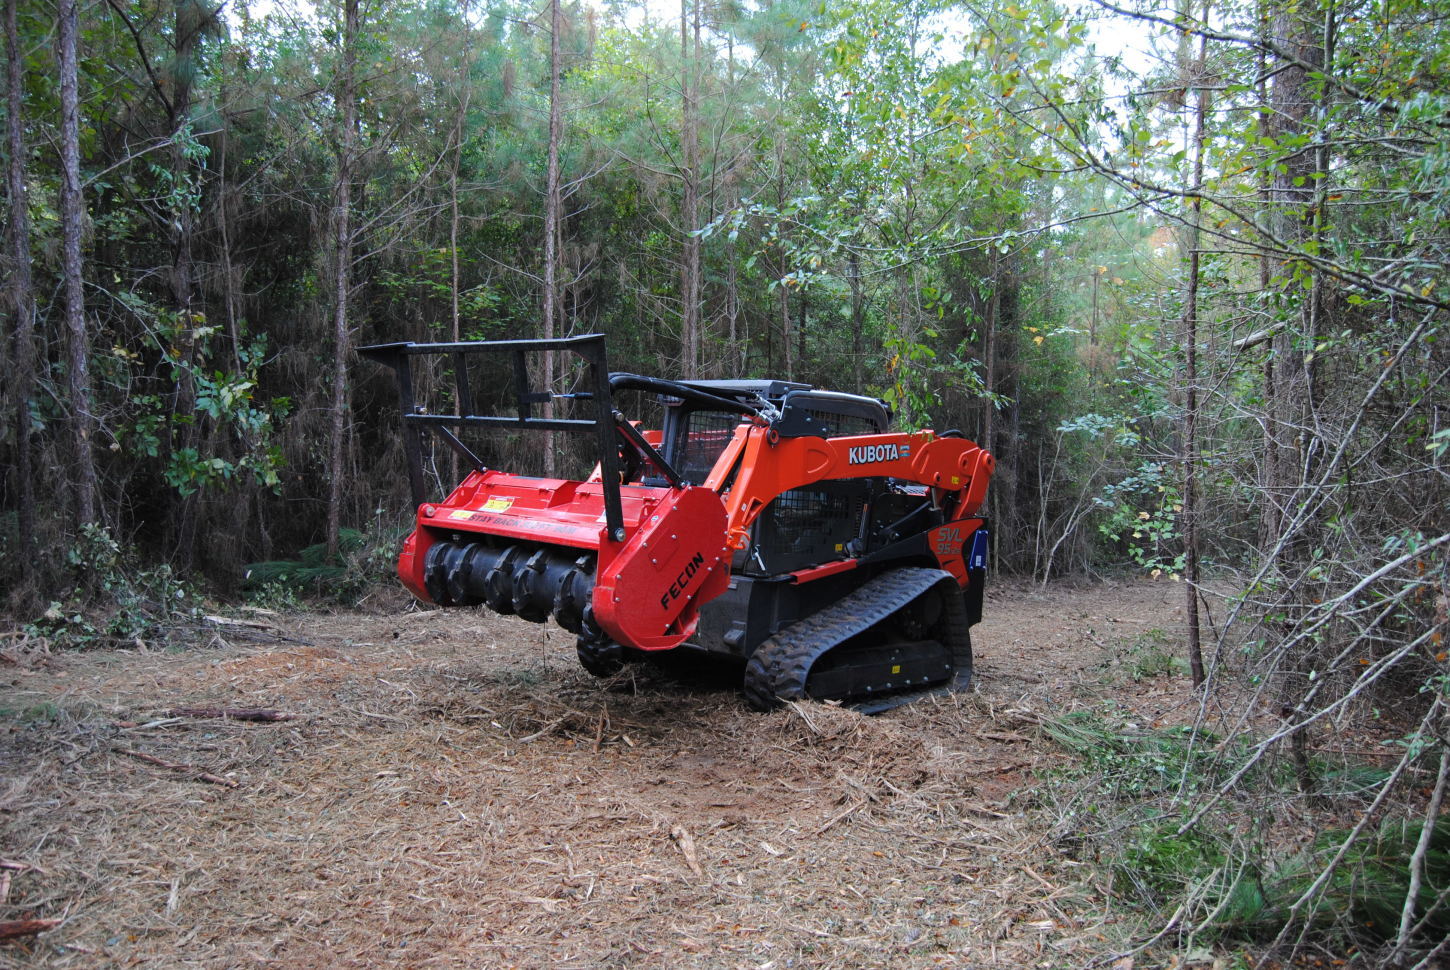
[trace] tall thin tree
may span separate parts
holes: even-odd
[[[357,151],[358,115],[356,64],[360,23],[359,0],[344,0],[344,17],[338,99],[341,112],[336,181],[333,211],[334,288],[332,392],[329,457],[329,481],[326,540],[329,557],[335,557],[338,552],[345,475],[343,466],[349,427],[347,369],[350,344],[348,309],[352,278],[353,243],[351,190]]]
[[[1205,75],[1207,67],[1207,37],[1201,37],[1197,60],[1188,66],[1197,93],[1192,140],[1192,166],[1187,195],[1189,201],[1183,236],[1187,260],[1186,289],[1182,314],[1186,390],[1182,437],[1184,473],[1182,524],[1185,562],[1184,569],[1185,603],[1188,625],[1188,653],[1192,683],[1196,688],[1205,681],[1205,673],[1202,654],[1199,605],[1200,583],[1197,497],[1199,453],[1198,426],[1200,406],[1198,380],[1198,313],[1201,260],[1200,244],[1206,127],[1210,93]],[[1207,21],[1207,5],[1203,18]]]
[[[67,348],[66,366],[68,402],[70,408],[73,458],[73,506],[76,523],[83,526],[97,521],[97,473],[92,447],[94,420],[83,284],[82,244],[84,229],[84,214],[80,164],[80,139],[78,57],[78,0],[59,0],[56,44],[61,103],[60,148],[61,169],[60,208],[62,235],[63,316]]]
[[[1282,551],[1286,539],[1302,546],[1290,533],[1296,495],[1308,472],[1305,433],[1309,427],[1314,356],[1307,348],[1313,348],[1318,283],[1312,284],[1307,299],[1298,292],[1301,285],[1277,251],[1301,249],[1315,222],[1312,214],[1314,151],[1294,149],[1271,161],[1268,226],[1273,241],[1264,255],[1272,294],[1281,300],[1283,317],[1274,331],[1270,353],[1273,368],[1266,383],[1267,419],[1265,423],[1268,478],[1266,496],[1274,516],[1264,540],[1266,552]],[[1304,136],[1314,96],[1310,88],[1319,84],[1312,76],[1322,64],[1323,54],[1311,9],[1290,0],[1270,0],[1268,18],[1269,45],[1283,56],[1273,72],[1268,115],[1273,142],[1285,146]]]
[[[681,269],[681,315],[682,375],[690,379],[699,376],[701,357],[700,308],[701,240],[699,234],[699,195],[701,179],[699,151],[699,107],[698,98],[701,21],[699,0],[681,0],[681,136],[682,182],[681,226],[683,247]]]
[[[562,200],[559,159],[562,131],[561,76],[562,71],[561,36],[563,21],[560,0],[550,0],[550,90],[547,140],[546,193],[544,228],[544,263],[542,303],[542,337],[552,340],[556,335],[559,247]],[[552,393],[555,382],[555,353],[546,350],[543,361],[543,390]],[[550,478],[557,473],[553,433],[545,435],[544,474]],[[545,418],[553,418],[553,401],[545,401],[543,411]]]
[[[20,47],[17,14],[18,0],[6,0],[4,13],[7,62],[7,127],[8,281],[7,292],[13,321],[15,422],[17,527],[19,549],[23,563],[35,563],[37,550],[35,522],[34,477],[30,411],[36,383],[34,343],[36,308],[30,264],[30,234],[25,176],[26,158],[24,100],[24,54]]]

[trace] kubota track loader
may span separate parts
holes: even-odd
[[[608,677],[628,661],[667,651],[692,651],[732,658],[744,665],[744,696],[759,709],[793,698],[846,699],[865,710],[882,710],[927,688],[963,689],[971,682],[970,627],[980,619],[988,545],[986,521],[978,514],[994,467],[992,456],[956,432],[891,432],[884,402],[781,380],[677,381],[608,372],[602,334],[567,339],[378,345],[360,351],[395,370],[417,522],[399,557],[398,576],[415,597],[443,606],[478,606],[540,623],[551,617],[576,636],[578,657],[589,672]],[[458,433],[470,427],[593,434],[599,463],[586,481],[529,477],[485,467]],[[511,356],[514,415],[476,414],[470,364],[478,355]],[[570,351],[584,361],[585,389],[564,396],[530,389],[528,355],[547,351]],[[444,501],[427,502],[421,437],[436,433],[471,470]],[[415,359],[441,356],[453,377],[452,413],[432,413],[415,398]],[[642,430],[616,410],[614,397],[625,390],[658,395],[664,414],[661,429]],[[541,417],[536,409],[550,399],[592,404],[593,419]]]

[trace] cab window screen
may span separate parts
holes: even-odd
[[[808,413],[827,427],[829,436],[860,435],[880,433],[883,429],[878,427],[875,422],[862,415],[830,412],[817,409],[809,409]]]
[[[698,410],[690,413],[684,427],[683,441],[677,441],[675,465],[682,478],[696,485],[704,482],[721,454],[731,439],[741,420],[740,414],[703,410]]]

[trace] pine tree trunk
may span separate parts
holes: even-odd
[[[67,346],[67,390],[72,416],[71,428],[74,466],[74,510],[76,525],[81,526],[97,522],[97,479],[92,440],[94,424],[89,359],[89,338],[86,325],[83,285],[82,240],[84,229],[84,215],[80,168],[78,89],[78,0],[58,0],[57,56],[60,79],[61,120],[60,129],[61,184],[60,203],[62,238],[63,314]]]
[[[798,302],[798,320],[796,328],[797,347],[796,359],[803,363],[808,360],[806,352],[806,337],[809,309],[809,302],[808,291],[802,287]]]
[[[560,0],[550,0],[550,107],[549,111],[544,232],[544,261],[542,305],[542,335],[544,339],[554,339],[556,332],[560,222],[562,204],[559,165],[559,152],[562,135],[562,109],[560,95],[561,56],[560,47],[560,34],[562,27]],[[555,445],[553,432],[545,432],[543,473],[548,478],[556,475]],[[555,382],[555,353],[548,351],[543,354],[543,390],[553,393]],[[544,418],[553,418],[553,402],[547,400],[543,406]]]
[[[242,341],[236,295],[237,281],[230,231],[233,207],[237,190],[228,180],[228,149],[231,142],[225,129],[221,134],[218,167],[220,178],[217,207],[217,223],[221,244],[223,298],[232,353],[233,366],[240,372],[242,368]]]
[[[1293,320],[1285,319],[1283,328],[1273,337],[1270,355],[1273,364],[1267,421],[1271,478],[1267,498],[1274,506],[1265,549],[1284,548],[1287,536],[1300,488],[1306,479],[1311,411],[1312,355],[1315,285]],[[1299,5],[1282,1],[1272,8],[1269,30],[1272,43],[1295,59],[1278,66],[1271,87],[1270,133],[1280,146],[1303,134],[1311,105],[1310,71],[1322,63],[1323,51],[1317,44],[1315,24],[1302,15]],[[1306,149],[1287,154],[1278,165],[1269,188],[1269,230],[1285,248],[1296,249],[1308,239],[1312,222],[1314,152]],[[1275,262],[1269,269],[1269,280],[1281,278],[1287,299],[1292,300],[1299,285],[1285,267]]]
[[[191,161],[186,154],[195,62],[205,11],[198,0],[173,4],[172,65],[166,76],[167,133],[171,139],[170,158],[172,188],[184,198],[168,210],[168,232],[172,263],[170,275],[172,305],[177,317],[177,343],[182,352],[172,408],[173,448],[197,449],[200,428],[196,421],[196,384],[191,368],[197,364],[194,247],[196,232],[196,214],[184,188],[190,184]],[[183,496],[178,507],[173,508],[170,524],[178,562],[184,570],[194,562],[200,493]]]
[[[1280,505],[1276,492],[1280,478],[1277,466],[1278,454],[1277,439],[1272,422],[1276,409],[1275,401],[1277,381],[1272,348],[1265,356],[1263,367],[1262,455],[1259,473],[1259,492],[1261,497],[1257,529],[1257,545],[1261,556],[1268,556],[1277,542],[1280,518]],[[1256,67],[1258,107],[1256,121],[1256,133],[1261,143],[1272,136],[1270,84],[1266,50],[1262,44],[1256,54]],[[1267,224],[1272,204],[1273,171],[1267,166],[1261,166],[1258,172],[1257,196],[1261,216]],[[1269,255],[1262,255],[1258,260],[1260,294],[1267,298],[1274,272],[1274,261]],[[1259,0],[1257,11],[1259,37],[1266,42],[1268,37],[1269,0]]]
[[[701,28],[699,0],[681,0],[682,123],[681,128],[681,143],[683,165],[682,214],[683,249],[681,275],[681,301],[682,373],[687,378],[698,378],[701,359],[700,307],[700,269],[701,239],[695,234],[699,226],[699,189],[700,181],[697,88],[698,83],[697,66]],[[693,47],[691,43],[691,24],[693,28]]]
[[[736,263],[737,241],[732,235],[727,234],[724,257],[726,278],[724,300],[726,317],[728,324],[728,350],[723,356],[726,366],[720,375],[724,378],[739,378],[747,372],[749,355],[748,336],[742,338],[740,331],[740,308],[738,267]],[[727,32],[725,39],[727,47],[727,91],[735,91],[736,78],[733,37]],[[739,201],[739,192],[735,185],[735,179],[731,176],[727,208],[732,207]]]
[[[781,341],[784,357],[785,380],[794,380],[795,376],[794,367],[793,342],[791,338],[791,322],[790,303],[788,287],[782,282],[778,290],[778,300],[781,334]]]
[[[1181,518],[1185,551],[1184,580],[1188,629],[1188,654],[1193,687],[1201,686],[1205,679],[1201,642],[1199,602],[1199,548],[1197,522],[1199,388],[1198,383],[1198,296],[1200,280],[1200,230],[1202,211],[1202,192],[1207,115],[1210,96],[1201,73],[1206,69],[1207,40],[1202,38],[1196,67],[1198,91],[1193,140],[1193,158],[1188,217],[1185,223],[1184,240],[1188,263],[1182,325],[1186,362],[1185,372],[1186,394],[1182,439],[1184,480]]]
[[[728,352],[725,358],[729,364],[721,376],[727,378],[737,378],[745,374],[746,352],[742,350],[742,343],[739,333],[740,303],[739,299],[738,270],[736,263],[736,242],[732,239],[727,239],[725,257],[726,271],[725,312],[728,324]]]
[[[339,99],[342,112],[337,180],[334,208],[334,278],[335,300],[333,323],[334,354],[333,361],[329,459],[329,483],[326,532],[327,553],[330,559],[338,555],[344,480],[344,461],[348,431],[348,402],[347,367],[350,348],[350,331],[348,323],[348,303],[352,280],[351,190],[356,152],[358,113],[356,85],[356,45],[360,29],[359,0],[344,0],[344,29]]]
[[[461,272],[459,253],[460,215],[458,188],[463,151],[463,136],[464,118],[467,108],[467,93],[460,107],[454,131],[454,149],[449,181],[449,236],[450,258],[450,339],[454,342],[461,341],[461,310],[460,306]],[[464,84],[465,92],[469,88]]]
[[[994,247],[991,257],[989,275],[991,289],[983,331],[983,384],[986,397],[984,401],[981,446],[995,453],[996,445],[994,438],[996,405],[990,396],[996,392],[997,320],[1001,305],[999,275],[1000,255]]]
[[[37,562],[33,458],[30,411],[36,383],[35,344],[36,308],[30,264],[30,235],[25,178],[24,101],[23,52],[20,47],[17,22],[17,0],[6,0],[4,13],[7,62],[7,184],[9,263],[7,270],[9,302],[13,321],[14,371],[13,380],[16,462],[17,532],[20,560],[28,566]],[[31,574],[34,569],[26,568],[22,574]]]
[[[463,150],[463,133],[464,115],[466,111],[468,84],[463,84],[465,94],[454,131],[454,154],[449,181],[449,206],[450,284],[450,339],[454,342],[461,342],[461,323],[460,300],[461,277],[458,245],[460,226],[460,213],[458,201],[458,182]],[[455,450],[449,448],[449,482],[456,482],[460,480],[459,456]]]
[[[195,3],[177,2],[175,6],[173,39],[174,67],[169,73],[168,133],[172,140],[170,154],[172,185],[178,189],[189,182],[190,160],[186,157],[184,139],[189,121],[192,85],[192,63],[195,59],[200,27]],[[170,282],[174,308],[181,317],[180,324],[183,329],[190,329],[195,290],[193,256],[195,221],[192,207],[184,201],[170,212],[171,219],[169,231],[173,262]]]
[[[795,375],[791,330],[790,299],[786,278],[790,268],[783,240],[776,245],[778,272],[778,301],[781,341],[784,358],[785,380],[793,380]],[[776,139],[776,203],[783,211],[787,200],[787,189],[785,171],[784,147],[781,140]]]
[[[860,257],[858,251],[853,247],[848,254],[847,274],[851,293],[851,341],[853,368],[853,392],[864,393],[865,375],[863,356],[864,304],[862,291]]]

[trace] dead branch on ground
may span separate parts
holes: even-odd
[[[210,772],[199,770],[193,766],[167,761],[156,756],[124,748],[116,747],[111,750],[123,755],[170,770],[188,773],[196,780],[219,785],[229,788],[236,788],[240,785],[237,781],[220,776]]]

